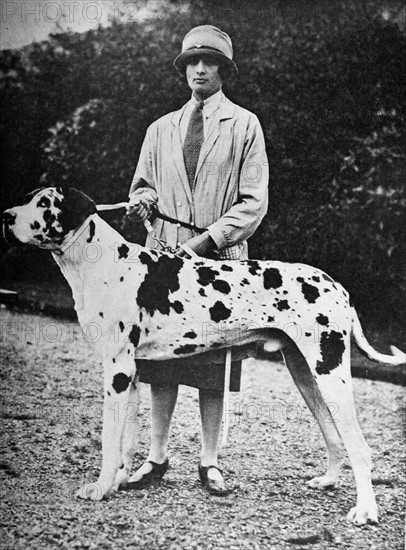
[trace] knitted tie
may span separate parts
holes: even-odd
[[[183,147],[183,152],[185,165],[188,178],[191,189],[193,190],[194,184],[194,180],[200,151],[204,140],[203,125],[203,114],[202,112],[204,103],[200,102],[194,109],[191,115]]]

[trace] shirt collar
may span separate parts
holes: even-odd
[[[222,101],[224,101],[224,96],[222,90],[220,90],[203,101],[203,113],[206,118],[210,117],[220,106]],[[192,94],[191,102],[194,107],[200,103]]]

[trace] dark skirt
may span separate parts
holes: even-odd
[[[180,384],[200,389],[209,390],[219,392],[224,391],[225,365],[225,359],[226,353],[224,349],[223,358],[221,353],[216,361],[205,362],[201,359],[202,363],[197,363],[195,356],[193,360],[183,359],[177,359],[166,361],[137,360],[136,363],[141,382],[163,386],[180,385]],[[236,360],[231,362],[230,391],[235,392],[240,391],[241,369],[241,360]]]

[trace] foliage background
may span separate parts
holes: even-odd
[[[271,172],[269,212],[250,244],[252,257],[304,262],[321,267],[347,287],[362,316],[379,323],[403,319],[405,302],[405,167],[406,65],[405,9],[401,2],[345,1],[330,3],[318,1],[246,2],[237,1],[194,2],[185,9],[185,2],[174,2],[145,23],[118,24],[83,34],[64,33],[21,49],[0,52],[1,72],[0,86],[2,201],[6,208],[17,203],[26,192],[42,184],[77,187],[99,202],[118,202],[126,198],[147,126],[159,116],[178,108],[190,97],[186,84],[171,65],[180,48],[182,37],[193,25],[213,23],[231,34],[240,76],[224,85],[228,98],[258,114],[265,134]],[[59,276],[47,253],[9,250],[1,243],[3,280],[39,277],[41,281]],[[129,224],[125,219],[110,215],[108,220],[133,241],[143,242],[143,228]]]

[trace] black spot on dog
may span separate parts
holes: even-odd
[[[120,393],[126,391],[128,387],[131,382],[131,377],[130,377],[123,373],[119,373],[115,375],[114,374],[112,386],[116,393]]]
[[[50,209],[46,209],[44,212],[43,217],[44,221],[46,222],[47,226],[51,226],[56,220],[56,217],[54,213],[52,213]]]
[[[121,332],[123,332],[125,327],[124,323],[121,321],[119,321],[119,327]]]
[[[267,321],[267,322],[272,323],[270,322],[274,322],[275,318],[272,316],[268,316]]]
[[[226,319],[230,317],[231,313],[231,310],[226,307],[222,302],[218,301],[210,308],[209,308],[211,319],[215,322],[219,322]]]
[[[247,262],[247,263],[249,266],[249,273],[252,275],[257,275],[261,269],[259,264],[257,261],[253,260]]]
[[[240,286],[250,285],[248,284],[250,284],[248,280],[249,279],[243,278],[240,284]]]
[[[224,294],[226,294],[230,293],[231,289],[230,285],[225,281],[220,279],[218,279],[214,281],[212,285],[214,289]]]
[[[290,307],[287,300],[280,300],[276,305],[276,307],[279,311],[288,310],[290,309]]]
[[[57,241],[58,237],[61,241],[65,233],[61,229],[57,229],[54,225],[57,220],[56,216],[48,209],[46,209],[43,214],[43,218],[46,223],[45,227],[45,231],[48,237],[53,240]]]
[[[35,235],[32,237],[40,242],[43,242],[44,240],[44,236],[40,234],[36,234],[38,235]]]
[[[274,289],[278,288],[283,285],[282,284],[282,278],[280,273],[278,269],[274,268],[269,268],[265,269],[263,274],[264,282],[264,288],[268,290],[268,289],[272,288]]]
[[[233,271],[233,268],[227,265],[223,264],[221,266],[221,270],[231,272]]]
[[[322,314],[319,314],[316,319],[317,322],[321,325],[328,325],[329,321],[328,317]]]
[[[121,244],[123,245],[118,246],[117,250],[119,255],[119,259],[128,258],[129,248],[126,244]]]
[[[317,299],[320,295],[318,288],[308,283],[304,282],[302,284],[302,292],[304,296],[308,303],[315,303]]]
[[[322,361],[317,361],[316,373],[321,374],[329,374],[334,369],[338,367],[341,363],[343,354],[345,350],[345,346],[341,332],[332,331],[330,332],[323,332],[321,335],[320,346]]]
[[[215,281],[217,275],[219,275],[219,272],[209,267],[202,267],[197,270],[198,276],[199,274],[198,283],[203,286],[207,286]]]
[[[149,268],[144,279],[139,288],[136,300],[139,307],[144,308],[152,317],[157,310],[163,314],[168,315],[172,307],[177,314],[183,312],[183,306],[181,302],[177,301],[171,303],[168,295],[180,289],[179,280],[179,272],[183,265],[183,260],[178,257],[171,257],[164,255],[154,259],[143,251],[139,256],[140,261]]]
[[[38,230],[40,227],[40,226],[39,222],[35,221],[31,224],[30,223],[30,228],[34,230]]]
[[[193,353],[197,347],[197,345],[191,344],[186,344],[177,348],[174,350],[174,354],[181,355],[179,354],[184,354]]]
[[[138,346],[139,342],[141,329],[140,328],[138,325],[134,324],[129,335],[129,339],[132,344],[136,347]]]
[[[203,286],[207,286],[210,284],[212,284],[214,290],[216,290],[222,293],[227,294],[231,291],[230,285],[225,281],[221,279],[215,279],[220,273],[210,267],[202,267],[197,270],[198,276],[198,283]],[[199,291],[202,296],[206,295]]]
[[[312,280],[319,283],[320,282],[320,278],[317,276],[312,276]]]
[[[124,277],[122,275],[119,280],[121,281],[119,282],[123,282],[124,281]]]
[[[202,288],[200,288],[199,291],[198,291],[201,296],[206,297],[206,294],[204,289]]]
[[[304,281],[304,278],[302,277],[297,277],[297,281],[301,283],[305,282]]]
[[[312,333],[309,332],[305,332],[305,336],[308,337],[312,336]]]
[[[183,304],[179,301],[176,301],[172,303],[171,306],[174,310],[175,312],[179,314],[183,312],[184,310]]]
[[[54,206],[59,209],[62,210],[63,206],[63,202],[57,197],[55,197],[54,200]],[[62,194],[62,191],[59,192]]]
[[[104,313],[103,312],[99,312],[99,316],[102,318],[104,318]]]
[[[87,240],[88,243],[92,242],[93,239],[95,234],[95,224],[93,220],[92,219],[89,223],[89,226],[90,232],[89,236]]]
[[[323,273],[322,275],[323,279],[329,282],[334,283],[334,281],[331,277],[326,274]]]
[[[191,331],[190,331],[184,334],[184,337],[187,338],[193,339],[197,337],[197,335],[193,330]]]

